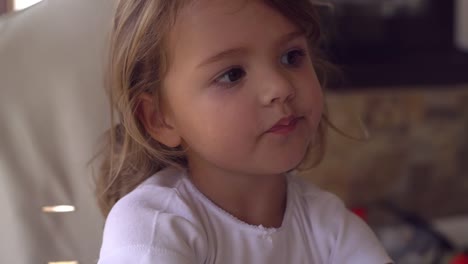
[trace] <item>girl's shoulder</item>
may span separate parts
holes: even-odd
[[[178,190],[183,178],[183,173],[174,168],[166,168],[152,175],[133,190],[119,200],[114,206],[109,214],[108,218],[117,217],[114,215],[127,214],[131,212],[136,213],[142,213],[146,211],[150,213],[159,212],[168,212],[170,205],[180,199],[180,193]]]
[[[144,256],[145,252],[157,255],[161,260],[167,257],[181,259],[196,257],[193,249],[204,245],[203,238],[203,232],[192,209],[186,204],[186,199],[180,192],[180,187],[183,183],[184,175],[181,171],[170,168],[161,171],[150,177],[131,192],[118,201],[111,210],[106,220],[100,257],[109,261],[101,263],[135,263],[134,260]],[[124,258],[128,255],[132,258],[130,262],[116,262],[113,260]],[[186,245],[186,247],[179,246]]]
[[[321,189],[304,179],[296,175],[289,175],[289,189],[293,194],[296,210],[302,211],[299,215],[305,219],[300,219],[305,223],[310,223],[312,232],[318,241],[329,241],[328,246],[324,251],[331,252],[329,263],[392,263],[373,232],[361,219],[348,210],[344,202],[336,195]],[[326,246],[327,243],[320,243],[321,246]]]

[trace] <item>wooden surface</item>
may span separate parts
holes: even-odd
[[[331,122],[348,135],[357,138],[364,138],[363,126],[371,136],[366,140],[351,140],[329,130],[326,156],[321,165],[315,169],[304,173],[306,177],[323,187],[334,192],[344,199],[349,206],[377,206],[381,201],[391,202],[400,208],[417,214],[427,219],[434,219],[458,215],[468,215],[468,205],[467,201],[468,185],[468,84],[438,87],[419,86],[396,89],[376,87],[347,93],[327,93],[327,104]],[[379,222],[387,221],[379,217]]]

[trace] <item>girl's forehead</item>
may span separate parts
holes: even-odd
[[[225,48],[237,48],[234,46],[249,43],[256,43],[272,41],[278,36],[295,30],[295,26],[279,12],[266,4],[261,0],[197,0],[186,6],[179,14],[175,24],[170,33],[169,42],[170,49],[177,53],[182,52],[188,52],[196,54],[199,48],[206,50],[217,50]]]
[[[219,22],[220,18],[238,19],[246,15],[245,11],[249,9],[248,7],[264,5],[264,1],[260,0],[193,0],[182,9],[177,18],[178,24],[185,22],[192,23],[205,23],[210,20]]]

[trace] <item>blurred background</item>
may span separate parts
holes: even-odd
[[[327,154],[323,163],[317,168],[303,173],[307,178],[344,199],[351,209],[370,224],[397,263],[468,263],[462,253],[468,249],[468,0],[331,0],[319,2],[325,33],[323,48],[329,60],[339,68],[339,73],[331,72],[326,93],[330,117],[333,124],[350,136],[361,140],[349,139],[330,130]],[[94,203],[92,189],[92,170],[87,163],[96,150],[100,135],[110,126],[107,105],[102,85],[104,58],[114,0],[0,0],[0,190],[1,222],[5,228],[0,237],[0,263],[60,263],[71,264],[96,262],[100,243],[103,221]]]

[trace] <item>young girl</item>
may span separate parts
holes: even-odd
[[[110,69],[110,96],[120,123],[109,132],[110,150],[97,183],[100,206],[107,217],[99,264],[148,263],[180,264],[185,263],[331,263],[382,264],[391,262],[370,229],[347,209],[337,197],[302,181],[290,172],[319,160],[323,152],[326,121],[322,91],[320,83],[323,65],[318,50],[320,35],[318,18],[314,5],[307,0],[121,0],[116,13],[112,41]]]

